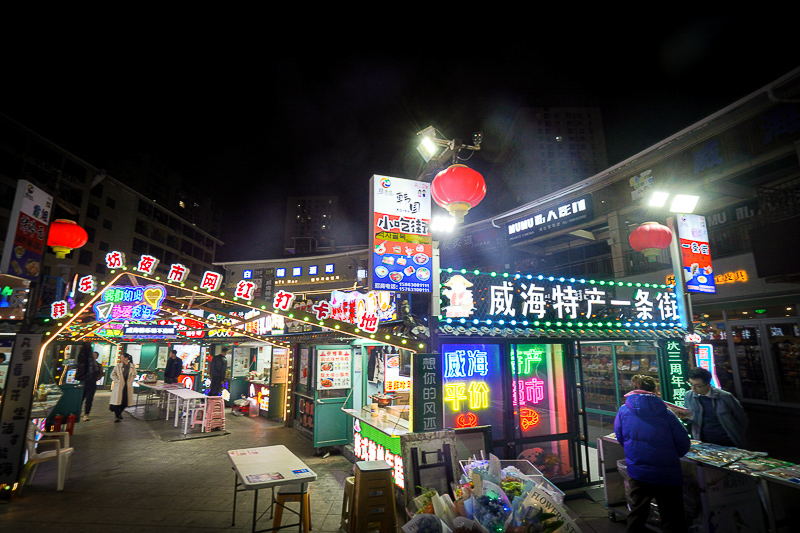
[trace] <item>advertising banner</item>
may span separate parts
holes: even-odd
[[[377,290],[430,293],[432,289],[432,243],[430,231],[431,207],[429,183],[412,180],[374,175],[370,181],[370,210],[372,214],[372,223],[369,240],[373,249],[370,255],[371,288]]]
[[[683,214],[678,214],[677,217],[679,241],[686,281],[686,288],[687,292],[716,293],[715,282],[710,253],[708,232],[705,217],[699,215]]]
[[[1,268],[2,272],[30,280],[38,279],[41,267],[53,205],[52,197],[26,180],[19,180],[17,184],[16,193],[11,213],[3,251]]]

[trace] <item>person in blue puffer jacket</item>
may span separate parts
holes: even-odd
[[[651,501],[656,499],[664,533],[688,531],[683,506],[683,483],[680,459],[690,450],[690,439],[687,431],[677,417],[655,393],[656,384],[652,376],[636,375],[631,379],[635,389],[626,395],[625,405],[621,406],[615,418],[614,427],[617,440],[624,448],[628,474],[630,478],[631,511],[627,519],[627,532],[645,532]]]

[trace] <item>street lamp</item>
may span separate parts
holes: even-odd
[[[672,199],[669,210],[674,213],[679,213],[692,214],[699,200],[699,196],[683,194],[675,194]],[[664,207],[671,196],[671,193],[662,191],[654,191],[651,195],[648,205],[652,207]]]
[[[418,152],[421,154],[426,163],[435,158],[437,162],[444,164],[444,161],[452,157],[452,162],[455,163],[458,153],[463,149],[474,151],[479,151],[483,138],[482,132],[473,132],[473,145],[464,145],[461,139],[454,139],[450,140],[438,137],[439,132],[432,126],[429,126],[417,133],[421,138],[420,142],[417,147]]]

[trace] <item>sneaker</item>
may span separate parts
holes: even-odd
[[[117,423],[121,422],[120,421],[120,418],[116,418],[114,422]]]
[[[83,421],[89,421],[90,419],[88,415],[87,415],[83,417]]]

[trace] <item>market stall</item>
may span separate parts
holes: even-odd
[[[691,450],[681,459],[684,487],[684,506],[689,527],[705,531],[769,531],[773,533],[787,533],[796,529],[793,513],[800,498],[800,465],[769,457],[766,453],[716,445],[692,440]],[[625,518],[629,511],[629,492],[626,486],[627,475],[623,448],[611,433],[598,439],[604,485],[604,495],[610,519]],[[651,513],[650,525],[660,527],[658,512]]]
[[[609,408],[610,420],[595,418],[589,410],[610,402],[631,389],[630,378],[637,373],[657,375],[662,399],[682,405],[687,370],[685,349],[675,295],[670,285],[643,283],[633,283],[527,274],[443,269],[441,275],[442,310],[437,335],[443,370],[444,427],[456,428],[490,424],[492,428],[492,453],[503,460],[528,460],[553,482],[565,488],[585,485],[588,460],[584,455],[589,436],[613,422],[613,414]],[[608,389],[601,389],[597,379],[601,372]]]

